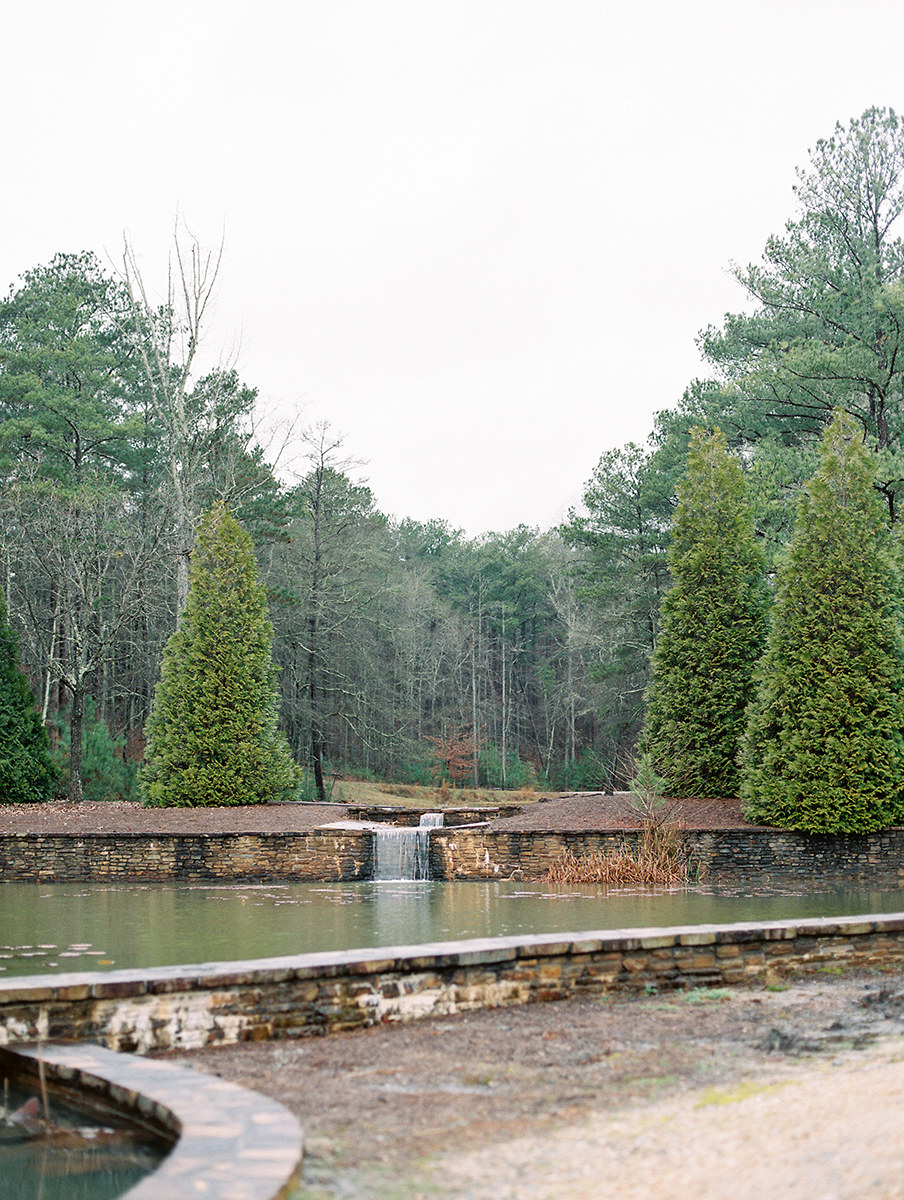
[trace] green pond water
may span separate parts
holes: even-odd
[[[55,1131],[49,1136],[28,1137],[16,1122],[8,1122],[0,1098],[0,1200],[114,1200],[142,1179],[157,1166],[166,1152],[164,1146],[150,1143],[126,1127],[99,1123],[91,1116],[60,1102],[51,1095],[50,1112]],[[14,1088],[8,1094],[8,1112],[13,1112],[31,1096]]]
[[[22,975],[134,968],[278,956],[343,949],[410,944],[490,936],[667,926],[904,911],[904,892],[855,890],[743,896],[693,890],[661,893],[607,893],[598,887],[500,882],[437,883],[400,881],[339,884],[323,883],[207,886],[32,884],[0,884],[0,980]]]

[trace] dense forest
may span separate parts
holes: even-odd
[[[874,457],[875,489],[888,525],[895,525],[904,478],[902,395],[904,391],[904,243],[895,231],[904,203],[904,129],[894,113],[873,108],[816,145],[795,189],[796,212],[754,265],[734,268],[746,307],[699,335],[708,377],[692,382],[679,402],[659,413],[649,440],[604,452],[570,521],[554,531],[519,528],[469,539],[441,519],[425,523],[388,518],[344,457],[342,439],[325,423],[290,432],[303,443],[305,470],[292,479],[280,472],[275,450],[258,439],[256,389],[232,367],[203,372],[196,365],[220,258],[187,238],[174,248],[171,295],[153,305],[128,247],[120,271],[108,270],[91,253],[63,254],[23,275],[0,304],[0,522],[4,597],[21,658],[60,761],[72,761],[70,795],[96,795],[131,795],[163,651],[185,605],[194,534],[202,513],[221,500],[251,534],[274,628],[273,654],[279,668],[280,724],[304,773],[303,794],[327,793],[336,774],[360,772],[424,783],[444,773],[455,782],[506,787],[538,781],[564,788],[609,788],[630,777],[658,631],[660,602],[671,581],[667,557],[677,494],[694,428],[721,429],[744,474],[759,552],[769,569],[791,533],[797,494],[816,468],[819,441],[836,409],[850,414]]]

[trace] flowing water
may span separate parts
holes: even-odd
[[[597,886],[480,882],[376,882],[185,886],[154,885],[4,884],[0,887],[0,979],[24,975],[258,958],[342,949],[410,944],[466,938],[904,911],[904,893],[897,891],[846,891],[745,896],[698,891],[611,893]]]
[[[418,827],[399,827],[384,825],[374,825],[374,879],[378,881],[394,881],[403,880],[424,881],[430,879],[430,854],[429,829],[443,826],[444,813],[422,813]]]

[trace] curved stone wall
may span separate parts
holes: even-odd
[[[281,1200],[293,1190],[301,1168],[303,1136],[298,1120],[280,1104],[216,1077],[167,1064],[114,1053],[94,1045],[70,1046],[49,1045],[0,1051],[0,1072],[38,1086],[38,1058],[42,1060],[51,1090],[55,1085],[91,1106],[114,1111],[176,1143],[158,1168],[126,1193],[122,1200],[182,1200],[191,1195],[213,1200]]]

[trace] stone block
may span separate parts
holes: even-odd
[[[741,949],[737,944],[731,943],[725,944],[717,945],[716,952],[717,959],[732,959],[741,957]]]

